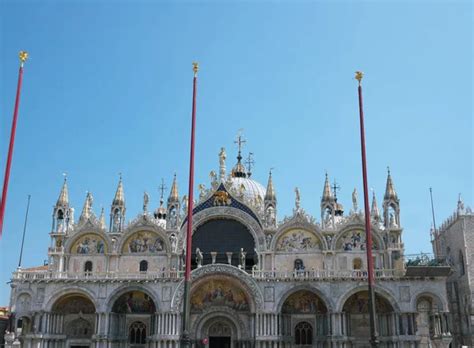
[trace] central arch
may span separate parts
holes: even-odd
[[[193,234],[192,241],[192,259],[195,265],[196,251],[198,247],[203,254],[203,264],[219,263],[222,264],[231,264],[235,266],[239,265],[241,261],[239,259],[241,248],[246,254],[245,259],[246,269],[251,269],[254,263],[255,252],[256,246],[256,242],[249,228],[244,224],[234,219],[215,218],[206,221],[197,227]],[[211,257],[211,252],[215,252],[215,258]]]

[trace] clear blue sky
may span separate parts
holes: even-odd
[[[94,194],[96,215],[104,205],[108,214],[120,171],[124,178],[128,219],[134,218],[141,210],[143,190],[150,192],[152,207],[158,206],[158,189],[162,176],[169,188],[174,171],[178,176],[181,195],[186,193],[188,164],[192,76],[191,61],[200,61],[196,158],[196,183],[208,182],[208,172],[218,166],[217,154],[221,146],[227,147],[229,168],[235,163],[234,137],[241,127],[248,141],[244,152],[255,152],[255,178],[266,185],[268,169],[275,166],[274,177],[279,203],[279,219],[292,212],[295,185],[300,188],[303,208],[320,219],[319,203],[325,171],[341,185],[340,200],[349,211],[353,187],[362,195],[356,82],[352,75],[358,68],[366,73],[364,84],[369,181],[381,204],[389,164],[401,202],[401,217],[407,254],[430,250],[429,231],[431,220],[428,187],[433,186],[438,222],[453,212],[460,191],[468,205],[473,203],[472,82],[472,6],[468,1],[330,2],[219,2],[85,1],[1,1],[0,5],[0,170],[3,177],[18,68],[17,51],[28,49],[31,59],[27,61],[3,237],[0,242],[0,305],[8,305],[9,287],[6,283],[17,264],[27,195],[32,194],[24,267],[42,264],[47,255],[52,208],[58,196],[63,172],[69,172],[70,198],[79,216],[87,189]]]

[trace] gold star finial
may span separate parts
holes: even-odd
[[[356,71],[355,74],[355,79],[359,81],[359,85],[361,85],[361,81],[364,75],[365,74],[361,71]]]
[[[28,52],[24,51],[20,51],[19,53],[19,57],[21,65],[22,66],[23,66],[25,62],[28,58]]]
[[[199,69],[199,66],[197,62],[194,62],[192,63],[193,67],[194,76],[196,76]]]

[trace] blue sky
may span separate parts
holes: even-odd
[[[319,205],[325,171],[340,184],[339,199],[349,211],[353,187],[362,195],[356,80],[353,73],[359,69],[365,72],[364,86],[369,182],[381,204],[388,165],[401,201],[401,217],[407,254],[430,250],[429,231],[431,220],[428,187],[433,186],[438,223],[453,212],[460,191],[468,205],[473,202],[472,83],[472,6],[468,1],[330,2],[269,2],[55,1],[4,1],[0,2],[0,169],[3,177],[18,68],[17,52],[26,48],[32,58],[27,61],[3,237],[0,242],[0,305],[8,305],[9,287],[6,283],[17,264],[27,197],[31,193],[32,198],[23,266],[42,264],[47,255],[52,208],[58,196],[63,172],[69,172],[70,199],[79,216],[87,189],[93,193],[96,215],[103,205],[108,212],[118,180],[118,172],[123,173],[129,220],[141,211],[143,191],[148,190],[153,208],[159,204],[158,187],[163,177],[169,187],[176,171],[182,195],[187,189],[192,78],[191,61],[200,61],[197,110],[196,183],[208,182],[208,172],[218,166],[217,155],[221,146],[227,147],[229,169],[235,162],[236,151],[233,141],[238,130],[243,128],[247,143],[243,153],[255,153],[254,178],[266,185],[269,168],[274,167],[274,180],[279,201],[279,218],[292,213],[295,185],[300,188],[303,208],[320,219]]]

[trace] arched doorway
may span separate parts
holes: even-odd
[[[343,307],[343,311],[345,315],[345,322],[343,326],[346,335],[351,337],[352,347],[369,347],[370,331],[368,291],[360,291],[350,296],[346,301]],[[392,306],[387,299],[386,299],[376,292],[375,296],[376,318],[376,323],[379,337],[390,336],[394,334],[393,329],[396,325],[395,320],[394,311]]]
[[[303,289],[295,292],[289,295],[284,302],[281,309],[283,322],[282,328],[284,336],[292,342],[295,346],[302,347],[313,347],[324,346],[328,333],[328,312],[327,307],[323,300],[316,294],[309,290]]]
[[[66,346],[72,348],[90,347],[92,343],[92,337],[95,332],[95,306],[89,298],[82,294],[75,293],[66,295],[58,299],[54,304],[52,308],[52,316],[51,323],[63,323],[64,327],[50,327],[49,330],[52,333],[62,331],[62,333],[66,335]],[[61,320],[54,320],[55,317],[61,317]]]
[[[249,229],[243,224],[238,221],[230,219],[214,219],[206,222],[199,226],[193,234],[192,243],[192,256],[193,268],[197,266],[196,259],[196,249],[199,248],[203,255],[202,264],[220,263],[225,264],[229,264],[229,260],[231,265],[238,266],[240,263],[240,252],[242,248],[245,253],[245,269],[250,271],[255,263],[255,241]],[[211,253],[216,253],[214,260]]]
[[[156,309],[155,303],[151,297],[143,291],[133,290],[122,294],[113,303],[111,316],[110,335],[115,339],[122,341],[122,345],[128,345],[131,347],[144,347],[147,343],[148,337],[154,334],[153,329],[153,322]]]

